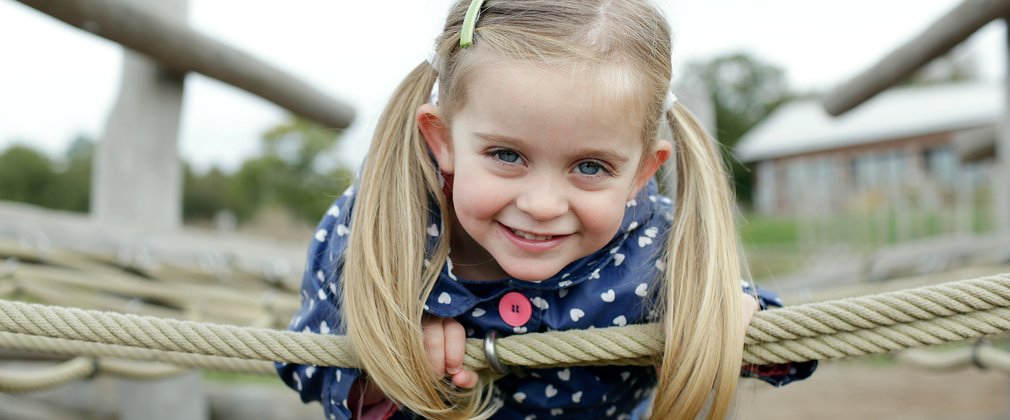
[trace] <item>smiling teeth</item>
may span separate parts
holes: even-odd
[[[527,240],[544,241],[552,238],[554,236],[540,236],[529,233],[516,229],[512,229],[512,232],[518,236]]]

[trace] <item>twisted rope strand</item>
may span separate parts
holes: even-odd
[[[95,371],[95,365],[92,358],[85,357],[79,357],[42,369],[7,371],[0,372],[0,392],[9,393],[22,393],[38,391],[52,388],[70,382],[90,377]]]
[[[89,342],[69,340],[0,332],[0,348],[38,352],[62,355],[77,355],[97,357],[108,357],[138,361],[165,363],[180,367],[217,370],[219,371],[265,375],[275,375],[276,371],[272,362],[252,360],[155,350]],[[102,359],[103,367],[108,360]]]
[[[917,346],[930,345],[1010,331],[1010,273],[991,277],[829,302],[816,303],[757,313],[749,330],[744,360],[748,363],[761,364],[836,358],[886,352]],[[160,351],[312,365],[357,367],[357,362],[345,337],[202,323],[10,302],[0,302],[0,331],[46,337],[152,349]],[[531,367],[586,365],[652,364],[662,347],[662,335],[656,324],[515,335],[497,340],[498,356],[504,364]],[[477,371],[486,368],[481,340],[472,339],[467,342],[466,367]]]

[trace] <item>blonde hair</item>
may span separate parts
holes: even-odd
[[[448,418],[488,417],[494,412],[490,382],[484,378],[474,390],[458,390],[431,370],[426,358],[421,323],[425,304],[448,254],[450,230],[447,222],[434,250],[426,249],[430,202],[436,200],[442,221],[449,220],[447,201],[440,188],[437,174],[415,120],[415,112],[427,99],[437,77],[440,85],[439,101],[447,116],[463,105],[469,78],[477,76],[474,51],[488,51],[504,59],[555,64],[559,63],[616,64],[624,66],[636,77],[643,118],[643,140],[650,151],[662,121],[667,120],[674,137],[677,178],[675,216],[660,277],[659,318],[664,330],[664,354],[652,413],[658,417],[693,418],[705,411],[708,418],[723,418],[729,412],[740,369],[744,337],[732,193],[716,147],[689,111],[678,105],[664,115],[662,106],[672,75],[670,31],[665,19],[647,0],[486,0],[477,24],[473,48],[459,48],[461,26],[469,1],[463,0],[452,6],[442,33],[437,39],[434,66],[426,62],[416,67],[398,87],[379,120],[355,199],[350,239],[343,270],[343,313],[348,335],[369,377],[392,400],[425,417]]]

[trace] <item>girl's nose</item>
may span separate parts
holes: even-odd
[[[568,202],[562,188],[558,187],[554,182],[546,181],[540,182],[533,182],[525,187],[525,191],[518,196],[516,201],[516,205],[518,209],[528,214],[536,220],[541,221],[551,220],[560,217],[568,212],[569,208]]]

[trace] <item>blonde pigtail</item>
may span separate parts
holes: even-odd
[[[447,419],[479,417],[488,407],[488,384],[479,385],[475,390],[458,390],[432,371],[425,353],[421,328],[425,302],[433,287],[448,253],[448,222],[432,255],[426,255],[427,236],[425,226],[430,225],[429,200],[433,196],[437,199],[443,221],[448,221],[447,204],[439,186],[438,177],[415,121],[415,111],[427,101],[437,75],[430,63],[424,62],[416,67],[398,87],[378,122],[355,198],[349,241],[343,269],[343,310],[348,336],[370,381],[379,386],[388,398],[422,416]]]
[[[674,137],[677,175],[675,216],[668,240],[660,291],[661,320],[665,335],[664,352],[653,410],[654,418],[693,419],[703,412],[708,402],[707,419],[723,419],[729,413],[739,374],[742,359],[743,337],[739,264],[733,214],[733,196],[725,169],[714,143],[693,115],[679,103],[665,114]]]

